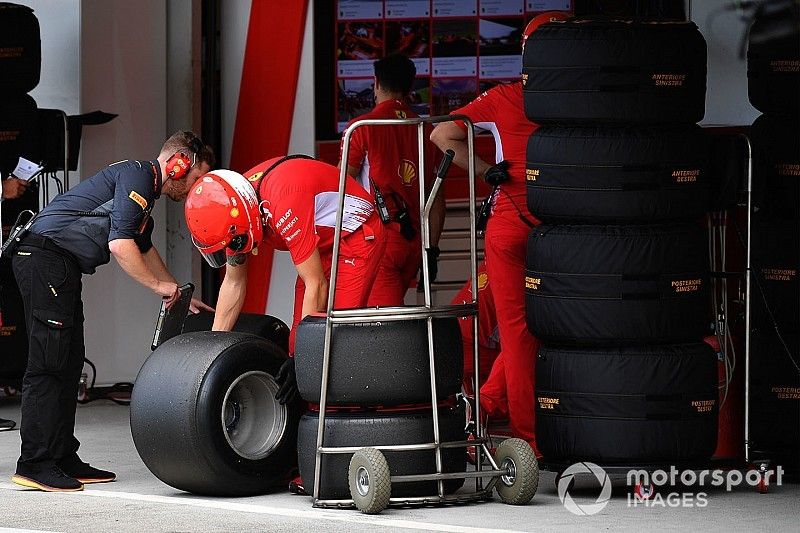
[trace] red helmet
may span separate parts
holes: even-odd
[[[548,11],[540,14],[534,17],[527,25],[523,32],[522,41],[522,46],[523,50],[527,40],[539,26],[546,23],[558,21],[563,21],[569,19],[572,15],[569,13],[561,11]]]
[[[257,247],[263,236],[263,231],[258,198],[252,185],[240,174],[230,170],[214,170],[200,177],[191,188],[185,203],[185,218],[194,244],[206,261],[214,268],[219,268],[225,264],[241,264],[247,254]]]

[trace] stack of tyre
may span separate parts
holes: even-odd
[[[427,328],[427,320],[338,324],[333,327],[323,445],[327,447],[371,447],[389,445],[426,444],[434,442]],[[307,491],[311,494],[314,489],[325,326],[325,317],[309,316],[302,321],[297,330],[295,359],[298,388],[302,399],[310,404],[309,410],[301,417],[297,441],[299,470]],[[460,390],[463,374],[463,351],[457,318],[439,318],[433,320],[433,330],[440,437],[442,442],[465,440],[465,412],[452,399]],[[323,499],[346,500],[351,498],[348,470],[353,453],[323,454],[321,461],[319,498]],[[384,452],[391,475],[432,474],[437,470],[434,450]],[[436,481],[391,484],[391,497],[437,495]],[[466,456],[463,448],[442,449],[443,472],[465,472]],[[463,478],[444,481],[445,492],[454,492],[464,484]]]
[[[753,283],[751,287],[752,320],[751,337],[751,395],[750,438],[752,451],[776,460],[795,471],[800,469],[800,351],[800,282],[797,275],[800,270],[800,69],[800,18],[797,7],[793,13],[784,13],[785,21],[794,20],[794,31],[768,39],[757,39],[766,27],[777,21],[762,17],[753,23],[748,54],[749,100],[762,114],[753,123],[750,136],[753,150],[752,260]]]
[[[0,89],[0,175],[6,177],[14,170],[19,156],[28,154],[35,145],[35,127],[37,115],[37,103],[28,93],[38,85],[40,77],[41,55],[40,33],[38,21],[30,7],[0,2]],[[14,279],[9,258],[1,258],[0,263],[0,298],[4,312],[3,331],[0,337],[0,352],[4,355],[0,361],[0,383],[20,383],[27,364],[28,344],[23,312],[23,303]],[[28,192],[19,198],[4,201],[2,207],[2,217],[3,239],[7,237],[8,230],[22,210],[38,210],[38,198],[34,188],[29,188]]]
[[[536,362],[536,441],[547,462],[591,461],[605,465],[626,464],[686,463],[710,459],[717,442],[717,362],[714,354],[702,340],[708,328],[708,247],[704,219],[709,203],[708,147],[697,123],[705,113],[706,43],[694,24],[575,20],[544,25],[526,43],[523,60],[524,104],[527,118],[541,125],[529,139],[527,161],[528,210],[543,222],[531,232],[528,243],[525,286],[528,329],[543,342]]]

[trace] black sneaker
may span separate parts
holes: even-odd
[[[110,482],[116,480],[116,474],[112,472],[98,469],[93,467],[79,459],[77,455],[63,459],[56,464],[68,475],[85,484]]]
[[[14,421],[6,419],[0,418],[0,431],[6,431],[11,430],[17,425]]]
[[[71,492],[83,490],[83,484],[74,478],[69,476],[56,466],[52,466],[48,469],[37,472],[32,470],[21,469],[18,464],[17,472],[11,479],[13,483],[26,487],[40,490],[48,492]]]
[[[296,495],[310,495],[305,489],[302,478],[298,474],[289,484],[289,493]]]

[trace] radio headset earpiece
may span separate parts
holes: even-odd
[[[182,152],[178,152],[171,156],[166,163],[166,167],[169,179],[178,180],[182,179],[196,162],[197,156],[203,150],[204,144],[197,136],[190,132],[185,132],[190,138],[188,150],[192,152],[191,157]]]

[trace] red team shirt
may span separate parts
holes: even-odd
[[[511,84],[499,85],[482,94],[476,99],[465,106],[452,112],[454,114],[463,114],[470,118],[476,127],[492,132],[495,141],[496,149],[495,163],[505,160],[509,162],[509,174],[511,179],[500,186],[500,192],[495,201],[494,210],[519,210],[527,216],[526,201],[526,156],[528,139],[538,126],[530,121],[524,114],[522,87],[521,81]],[[462,128],[466,130],[466,125],[459,122]]]
[[[417,125],[412,125],[398,126],[363,126],[356,129],[351,137],[348,165],[361,169],[360,175],[355,177],[368,191],[373,192],[369,179],[373,180],[384,197],[391,215],[395,215],[402,202],[406,205],[411,219],[415,228],[419,228],[419,182]],[[356,120],[369,119],[401,119],[419,117],[406,104],[398,100],[388,100],[379,104],[370,112],[351,121],[348,126]],[[431,129],[427,126],[425,135],[426,147],[426,166],[429,176],[435,150],[427,140]],[[343,146],[340,145],[340,159]]]
[[[289,251],[295,264],[300,264],[309,258],[317,248],[323,256],[332,252],[338,200],[339,172],[336,167],[311,159],[292,159],[279,164],[265,179],[262,173],[280,158],[273,158],[251,168],[244,175],[259,190],[259,196],[269,213],[268,227],[265,231],[264,240],[279,250]],[[352,180],[347,180],[343,224],[343,235],[349,234],[361,227],[373,213],[374,209],[369,193]]]

